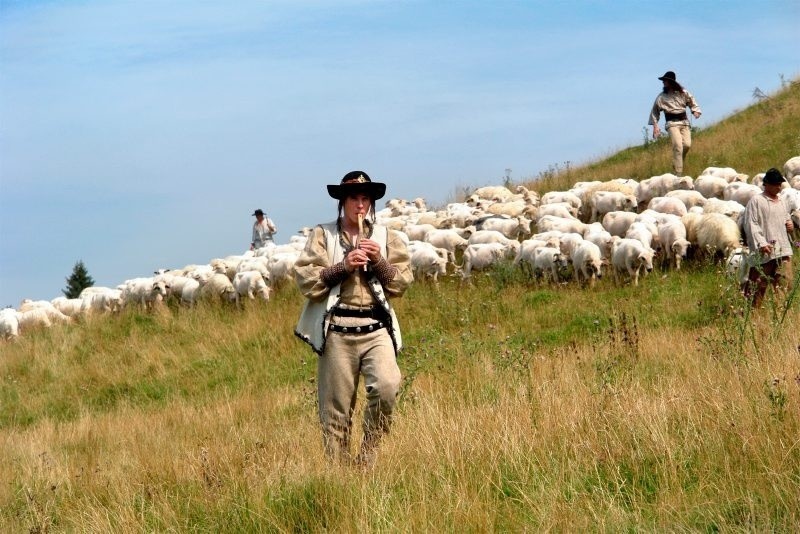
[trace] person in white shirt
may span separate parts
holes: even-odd
[[[273,235],[277,232],[277,228],[271,219],[266,217],[262,209],[256,209],[252,215],[256,217],[256,221],[253,225],[252,237],[250,250],[254,250],[263,247],[267,244],[273,242]]]
[[[792,264],[793,250],[789,234],[794,228],[791,218],[783,202],[778,195],[785,179],[777,168],[771,168],[766,173],[763,180],[764,192],[751,198],[746,207],[743,217],[743,225],[746,241],[750,251],[749,262],[750,267],[748,279],[744,286],[744,296],[751,299],[754,308],[760,307],[768,285],[772,285],[774,289],[788,290],[792,279]]]
[[[676,74],[672,71],[667,71],[664,75],[658,78],[663,84],[663,91],[656,98],[650,113],[648,124],[653,126],[653,138],[657,139],[661,133],[658,123],[661,111],[665,114],[665,126],[671,138],[673,155],[672,159],[673,171],[675,175],[682,176],[686,156],[691,146],[691,127],[686,111],[687,106],[695,118],[699,118],[702,112],[694,97],[676,81]]]

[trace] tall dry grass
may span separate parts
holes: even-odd
[[[539,286],[518,270],[503,267],[467,286],[449,279],[437,287],[418,282],[396,304],[407,346],[399,361],[404,377],[393,430],[384,440],[376,468],[366,471],[328,463],[323,456],[315,403],[315,356],[291,334],[303,300],[294,288],[283,288],[269,303],[237,308],[207,305],[188,310],[175,306],[151,314],[134,310],[29,334],[0,348],[0,532],[91,531],[508,531],[539,530],[796,531],[800,521],[800,314],[797,301],[773,300],[756,313],[744,306],[735,288],[716,265],[696,264],[677,272],[654,272],[637,287],[617,286],[606,278],[592,290],[569,285]],[[698,134],[689,165],[726,164],[751,173],[797,154],[797,85],[768,102]],[[627,150],[592,169],[592,179],[659,174],[668,166],[665,146],[659,144]],[[558,189],[567,177],[554,174],[546,184]]]
[[[437,288],[417,283],[397,305],[409,345],[400,362],[406,379],[392,432],[384,441],[377,466],[371,472],[330,464],[324,459],[314,403],[314,356],[290,334],[302,300],[291,288],[268,304],[240,310],[213,307],[169,310],[155,316],[134,312],[88,324],[54,328],[3,346],[0,472],[0,529],[7,531],[312,531],[529,530],[590,528],[594,530],[790,530],[800,522],[800,315],[794,306],[779,326],[770,306],[745,320],[735,296],[717,269],[709,266],[690,272],[648,277],[638,289],[601,283],[593,292],[574,287],[537,287],[525,278],[481,277],[470,288],[449,280]]]

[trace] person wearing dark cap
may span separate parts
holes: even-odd
[[[777,168],[771,168],[765,174],[763,180],[763,193],[752,197],[747,204],[743,216],[743,228],[750,254],[748,258],[749,270],[748,279],[744,285],[744,295],[751,300],[754,308],[760,307],[768,285],[772,285],[774,289],[787,290],[792,279],[792,261],[793,251],[789,235],[794,228],[790,215],[779,194],[785,179]]]
[[[406,242],[400,233],[374,223],[376,201],[385,195],[385,184],[372,181],[364,171],[353,171],[346,174],[338,185],[327,185],[328,194],[338,201],[338,218],[332,222],[315,226],[295,266],[295,278],[300,291],[307,299],[295,331],[296,335],[311,346],[318,355],[317,366],[318,405],[325,452],[330,459],[350,461],[350,434],[360,374],[364,377],[366,403],[363,421],[363,437],[356,463],[368,466],[374,463],[378,441],[389,429],[402,377],[395,357],[402,347],[401,332],[390,300],[401,296],[413,281]]]
[[[665,126],[670,136],[672,144],[672,158],[673,174],[683,176],[685,157],[691,146],[691,132],[690,123],[686,110],[688,106],[695,118],[699,118],[702,112],[694,97],[676,80],[676,74],[672,71],[667,71],[664,75],[658,78],[663,84],[663,90],[656,98],[651,111],[648,124],[653,126],[653,138],[656,139],[662,134],[658,124],[662,110],[665,116]]]
[[[261,248],[273,242],[273,235],[277,232],[277,228],[271,219],[266,217],[262,209],[256,209],[252,215],[256,217],[256,220],[253,225],[252,238],[250,250],[253,250]]]

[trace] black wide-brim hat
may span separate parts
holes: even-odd
[[[775,168],[770,168],[765,174],[762,181],[763,184],[777,185],[781,184],[786,181],[785,179],[779,170]]]
[[[678,86],[678,88],[682,89],[682,85],[678,82],[677,81],[675,72],[671,71],[667,71],[663,76],[657,78],[662,81],[669,81],[673,83]]]
[[[380,199],[385,195],[386,185],[382,183],[371,181],[370,177],[364,171],[351,171],[344,176],[339,185],[327,185],[327,189],[330,196],[336,199],[341,200],[352,194],[362,193],[367,195],[374,200]]]

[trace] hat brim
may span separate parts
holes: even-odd
[[[377,182],[367,182],[363,183],[355,183],[332,185],[327,185],[327,189],[330,196],[338,200],[341,200],[352,194],[363,193],[369,196],[374,200],[381,199],[385,194],[386,184]]]
[[[666,81],[670,82],[674,84],[680,89],[682,90],[683,88],[682,86],[677,80],[663,76],[660,77],[658,77],[658,80],[663,81],[661,82]]]

